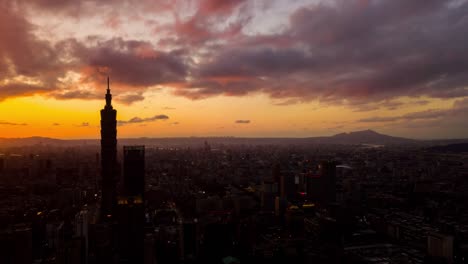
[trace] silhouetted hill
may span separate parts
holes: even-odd
[[[372,130],[365,130],[338,134],[333,136],[325,137],[293,138],[254,138],[232,137],[185,137],[163,138],[119,138],[118,143],[120,146],[125,145],[136,145],[159,146],[195,147],[204,144],[205,140],[212,144],[243,145],[271,145],[275,144],[284,145],[292,144],[297,145],[323,144],[356,145],[364,144],[379,145],[415,145],[425,147],[440,146],[440,152],[444,149],[456,151],[464,151],[465,147],[468,147],[468,139],[451,139],[429,140],[417,140],[392,136],[381,134]],[[43,137],[30,137],[26,138],[0,138],[0,147],[44,146],[99,146],[101,140],[97,139],[88,139],[66,140]]]
[[[356,145],[364,144],[381,145],[409,145],[430,147],[431,146],[441,146],[458,143],[468,143],[468,139],[427,140],[417,140],[392,136],[381,134],[372,130],[365,130],[338,134],[332,136],[324,137],[294,138],[254,138],[232,137],[189,137],[167,138],[149,138],[145,137],[139,138],[119,138],[118,143],[120,146],[125,145],[136,145],[159,146],[195,147],[203,145],[206,140],[212,145],[220,144],[233,145],[271,145],[275,144],[282,145],[286,145],[290,144],[297,145],[324,144],[333,144]],[[30,137],[28,138],[0,138],[0,147],[27,146],[99,146],[101,140],[95,139],[64,140],[44,137]]]
[[[416,140],[398,137],[395,137],[378,133],[372,130],[362,130],[364,131],[359,131],[347,133],[341,133],[327,138],[328,143],[339,144],[376,144],[380,145],[393,144],[400,144],[413,143],[417,142]]]
[[[66,144],[68,140],[63,140],[44,137],[29,137],[27,138],[0,138],[0,145],[2,146],[17,145],[37,145],[41,144],[46,145],[57,145]]]

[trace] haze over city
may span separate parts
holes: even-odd
[[[171,1],[165,0],[71,1],[14,1],[0,0],[0,33],[0,137],[23,137],[40,136],[66,139],[81,138],[98,138],[100,108],[106,87],[106,77],[110,77],[115,106],[118,110],[118,137],[171,137],[206,136],[267,137],[298,137],[327,136],[342,132],[370,129],[396,136],[420,139],[445,138],[465,138],[467,134],[468,84],[467,18],[468,2],[463,0],[444,1],[370,0],[330,1],[204,0]]]

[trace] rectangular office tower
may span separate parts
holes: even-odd
[[[120,263],[142,264],[144,259],[144,189],[145,167],[145,146],[124,146],[123,152],[124,156],[123,166],[124,178],[123,195],[119,196],[117,205],[118,211],[118,237],[119,259]]]
[[[332,161],[324,161],[320,163],[319,168],[318,174],[311,174],[307,176],[306,181],[306,190],[308,198],[315,202],[317,202],[322,205],[328,205],[332,203],[336,202],[336,162]]]
[[[143,197],[144,189],[145,165],[145,146],[124,146],[123,150],[124,154],[124,190],[126,196],[138,196]]]

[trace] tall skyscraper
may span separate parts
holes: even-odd
[[[124,146],[124,161],[123,159],[124,178],[123,195],[119,196],[118,201],[117,213],[118,231],[118,244],[120,260],[124,263],[143,263],[144,251],[144,202],[143,198],[144,192],[145,162],[145,146]]]
[[[109,81],[109,76],[107,82],[107,92],[105,96],[106,102],[105,108],[101,110],[101,158],[102,192],[101,213],[103,218],[111,218],[116,204],[116,183],[117,161],[117,130],[116,128],[117,124],[116,117],[117,111],[112,106],[112,96],[110,92]]]

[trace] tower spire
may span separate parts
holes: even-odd
[[[110,92],[110,84],[109,75],[107,78],[107,92],[105,97],[106,101],[106,107],[108,108],[112,108],[112,103],[111,105],[112,97],[112,96]]]

